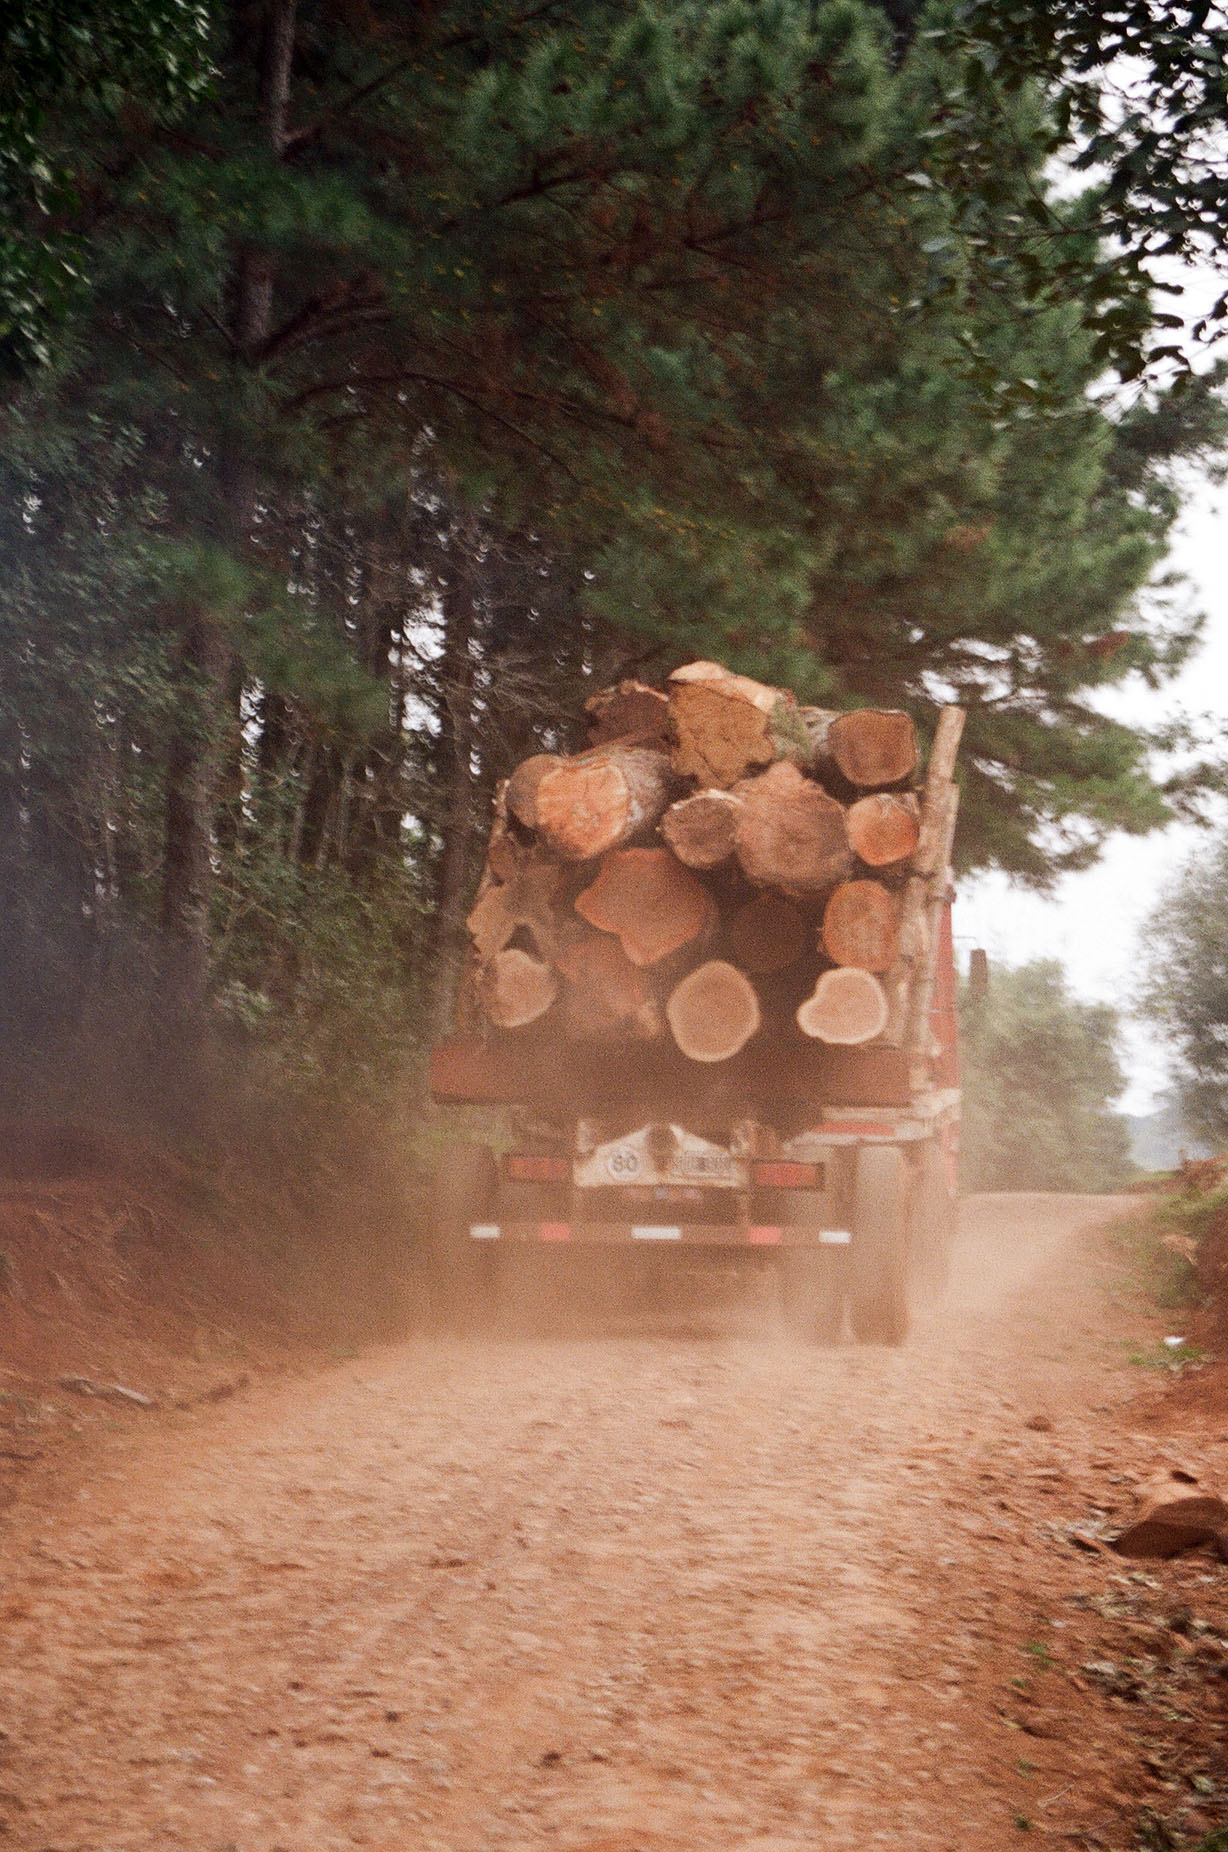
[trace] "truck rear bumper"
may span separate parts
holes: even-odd
[[[643,1244],[720,1246],[735,1249],[771,1247],[841,1247],[850,1244],[850,1231],[840,1228],[811,1228],[778,1224],[747,1224],[592,1222],[546,1222],[516,1220],[497,1223],[473,1223],[468,1232],[474,1241],[605,1246]]]

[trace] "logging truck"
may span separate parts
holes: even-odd
[[[901,710],[865,708],[830,714],[712,663],[680,668],[663,691],[626,681],[588,700],[589,744],[580,753],[535,753],[498,791],[484,874],[469,920],[471,950],[453,1031],[432,1049],[431,1090],[442,1107],[486,1107],[495,1136],[446,1139],[435,1190],[436,1269],[455,1307],[496,1315],[501,1302],[559,1288],[584,1298],[649,1266],[771,1267],[790,1329],[807,1341],[836,1342],[847,1326],[858,1341],[901,1343],[915,1288],[942,1275],[954,1221],[960,1105],[949,867],[959,798],[953,776],[964,714],[942,709],[922,774],[914,720]]]

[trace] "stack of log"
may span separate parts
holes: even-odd
[[[925,1040],[932,988],[929,917],[949,859],[957,799],[952,777],[963,712],[943,709],[923,787],[914,722],[903,711],[866,708],[836,713],[800,705],[788,694],[704,661],[675,670],[664,692],[627,680],[586,702],[590,746],[576,755],[536,754],[523,762],[499,791],[482,884],[468,922],[473,948],[471,997],[490,1025],[514,1031],[548,1016],[567,1037],[583,1041],[671,1038],[698,1063],[728,1060],[762,1028],[845,1046],[881,1040],[912,1048]]]

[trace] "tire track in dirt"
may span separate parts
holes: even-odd
[[[393,1346],[217,1409],[174,1415],[111,1435],[82,1478],[32,1481],[8,1518],[0,1612],[0,1843],[35,1852],[225,1851],[500,1852],[540,1846],[567,1852],[801,1852],[804,1847],[998,1848],[1014,1840],[1020,1746],[1002,1703],[1045,1590],[1051,1521],[1074,1517],[1113,1412],[1138,1385],[1105,1351],[1117,1316],[1095,1285],[1091,1225],[1120,1207],[1113,1199],[981,1198],[968,1211],[954,1291],[903,1350],[807,1350],[743,1329],[705,1338],[653,1332],[557,1343]],[[1056,1793],[1075,1770],[1078,1807],[1109,1804],[1116,1724],[1071,1743],[1040,1722],[1036,1762]],[[1053,1830],[1071,1830],[1070,1802],[1052,1812]],[[1024,1425],[1042,1407],[1054,1431]]]

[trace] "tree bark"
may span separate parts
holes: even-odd
[[[678,984],[667,1001],[666,1014],[676,1044],[689,1059],[701,1062],[719,1062],[734,1056],[760,1027],[761,1016],[757,993],[745,974],[724,960],[711,960],[699,966]]]
[[[661,833],[679,860],[695,869],[713,868],[728,860],[734,852],[736,831],[743,807],[741,799],[731,792],[721,789],[709,789],[679,800],[668,808],[661,821]]]
[[[584,709],[588,718],[589,742],[594,746],[619,740],[644,744],[662,744],[667,737],[669,718],[669,701],[661,692],[635,680],[623,680],[614,686],[600,690],[585,701]]]
[[[640,747],[614,744],[548,766],[537,783],[534,804],[538,831],[543,843],[560,856],[573,861],[590,860],[631,841],[654,826],[670,801],[671,789],[669,760],[663,753]]]
[[[735,836],[736,857],[748,878],[757,885],[773,887],[792,895],[823,892],[847,877],[852,868],[843,808],[789,762],[782,762],[734,788],[743,805]]]
[[[860,1045],[875,1039],[886,1026],[888,1015],[887,998],[877,978],[871,973],[854,968],[839,968],[823,972],[812,995],[795,1013],[798,1025],[806,1036],[836,1045]]]
[[[639,967],[651,966],[698,939],[715,921],[715,904],[705,888],[665,848],[635,848],[608,852],[595,881],[575,901],[575,911],[592,925],[617,937],[630,961]]]

